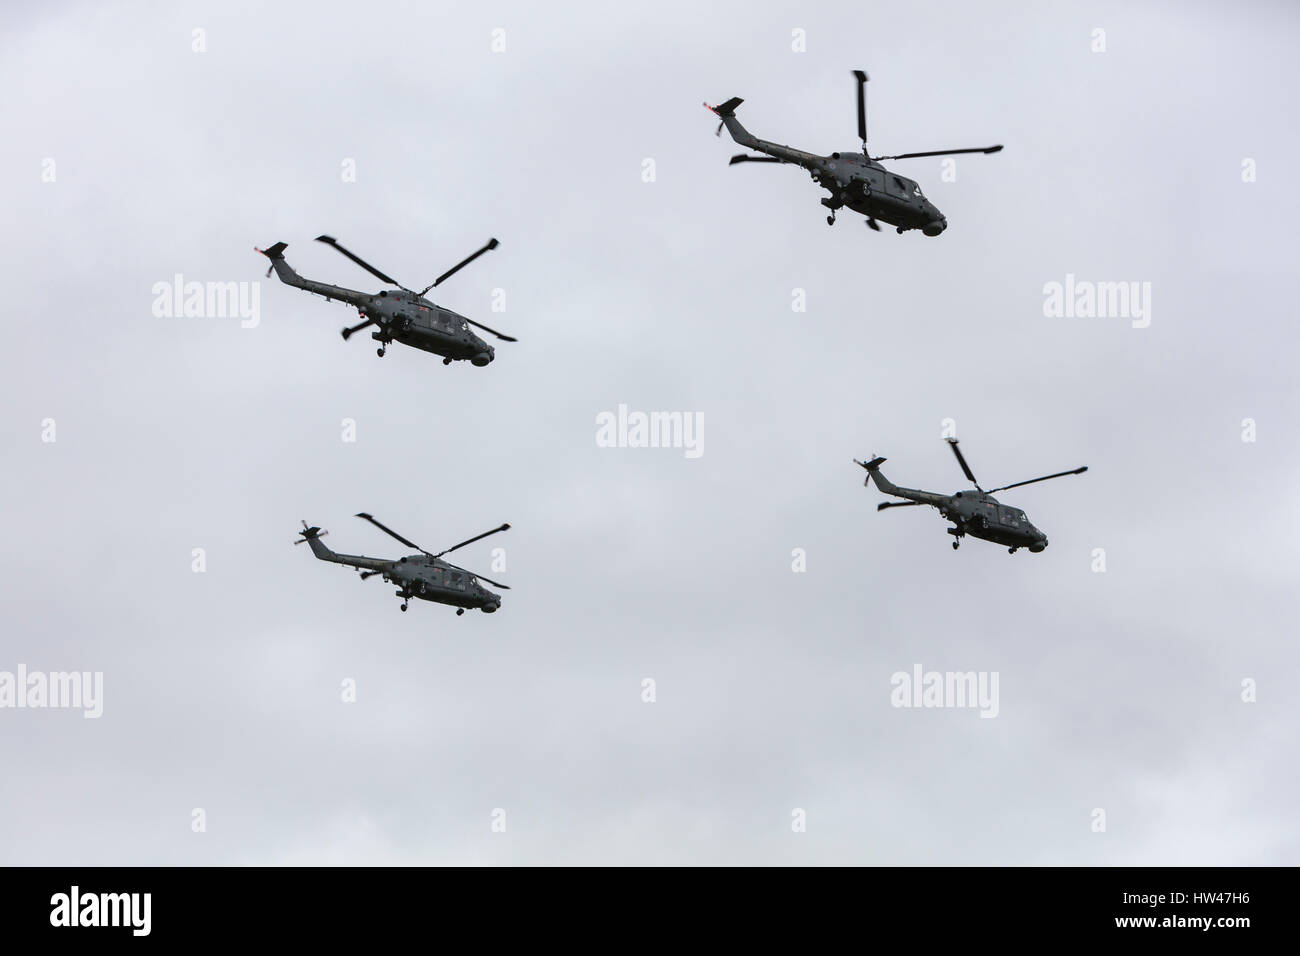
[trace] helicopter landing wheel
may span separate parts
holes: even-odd
[[[405,613],[408,609],[408,605],[404,601],[404,603],[400,605],[400,610]]]
[[[1014,554],[1019,549],[1016,547],[1011,547],[1007,550],[1009,554]]]
[[[952,544],[952,548],[956,551],[959,547],[960,542],[955,540]]]
[[[452,364],[452,359],[449,357],[444,357],[443,362],[445,366]]]
[[[897,234],[903,234],[904,230],[903,227],[897,227],[896,232],[897,230]]]
[[[456,612],[457,616],[462,616],[465,612],[464,608],[459,608]]]
[[[835,221],[835,217],[832,215],[827,217],[827,221],[828,225],[834,225]]]
[[[383,346],[377,350],[377,356],[381,358],[385,356],[386,350]]]

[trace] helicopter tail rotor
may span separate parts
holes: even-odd
[[[266,256],[271,261],[265,277],[269,278],[274,268],[276,260],[283,260],[283,251],[287,248],[287,244],[283,242],[278,242],[267,249],[259,249],[255,247],[255,251]]]
[[[720,121],[715,132],[715,136],[720,137],[726,118],[734,116],[735,108],[739,106],[744,100],[738,97],[734,97],[715,107],[710,106],[706,101],[703,105],[720,117]]]
[[[303,530],[299,533],[303,536],[300,539],[293,542],[296,545],[312,541],[318,538],[328,535],[328,531],[324,531],[316,526],[309,527],[304,519],[302,522]]]
[[[723,127],[727,126],[734,140],[744,145],[752,145],[755,140],[735,119],[735,109],[744,102],[742,98],[734,97],[717,106],[711,106],[706,102],[702,104],[722,120],[715,131],[715,135],[720,137]]]

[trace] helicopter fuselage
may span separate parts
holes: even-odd
[[[470,329],[465,317],[421,297],[402,292],[385,291],[369,297],[368,304],[357,306],[361,319],[373,319],[378,327],[371,334],[373,339],[383,342],[394,341],[454,360],[467,360],[477,366],[485,366],[495,359],[495,350]]]
[[[381,572],[384,579],[398,586],[398,595],[405,598],[414,597],[431,602],[469,609],[477,608],[487,613],[493,613],[500,607],[501,597],[482,586],[474,575],[439,560],[422,555],[413,555],[391,562],[389,568]]]
[[[1048,546],[1047,536],[1029,521],[1023,510],[1000,503],[990,495],[976,490],[966,490],[948,496],[945,502],[936,506],[945,517],[952,521],[958,533],[1014,548],[1025,548],[1032,553],[1039,553]]]
[[[896,226],[899,231],[920,230],[927,236],[939,236],[947,227],[946,218],[923,194],[915,181],[890,171],[874,160],[869,160],[859,152],[841,153],[837,152],[825,157],[813,157],[813,162],[806,166],[814,179],[832,194],[822,203],[832,209],[845,206],[863,215]]]

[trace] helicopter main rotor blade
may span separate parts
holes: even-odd
[[[1005,490],[1059,477],[1080,474],[1088,470],[1088,466],[1082,466],[1076,469],[1019,482],[993,489],[989,493]]]
[[[481,580],[498,587],[505,589],[512,589],[509,585],[502,584],[470,570],[450,563],[451,562],[444,562],[449,566],[465,572]]]
[[[948,438],[947,440],[960,465],[967,479],[974,485],[977,490],[983,491],[978,484],[977,480],[968,465],[958,446],[958,440],[954,438]]]
[[[1001,144],[983,148],[972,148],[917,152],[888,156],[874,157],[879,160],[894,160],[898,159],[950,155],[970,153],[978,153],[989,154],[1001,151],[1005,147]]]
[[[877,509],[879,512],[889,508],[916,506],[922,504],[921,502],[913,501],[905,501],[903,502],[885,502],[878,504]]]
[[[863,144],[864,151],[867,141],[867,132],[865,110],[865,85],[869,79],[866,73],[856,69],[853,73],[858,82],[857,99],[857,109],[858,135]]]
[[[407,546],[428,555],[429,552],[383,525],[367,513],[359,513],[355,516],[366,520],[397,540]]]
[[[511,527],[507,522],[502,525],[464,541],[432,556],[436,558],[459,549],[469,544],[496,533],[507,530]]]
[[[473,320],[465,318],[466,322],[492,334],[502,340],[510,342],[518,342],[517,338],[506,335]]]
[[[382,281],[404,289],[398,282],[370,265],[359,257],[340,245],[332,236],[320,235],[315,240],[331,246],[343,255]]]
[[[731,157],[728,165],[734,165],[744,162],[771,163],[780,163],[785,161],[775,157],[755,157],[741,154]]]
[[[436,286],[485,253],[498,247],[499,243],[497,239],[491,238],[484,246],[438,277],[431,285],[426,287],[420,294],[424,294]]]

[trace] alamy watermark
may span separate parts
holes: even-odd
[[[0,708],[30,709],[81,709],[85,719],[99,718],[103,710],[103,672],[56,672],[28,671],[26,665],[20,663],[16,672],[0,671]]]
[[[205,282],[193,281],[185,282],[183,274],[177,273],[171,282],[159,281],[152,285],[153,302],[152,315],[163,318],[240,318],[242,328],[255,328],[260,322],[260,281]]]
[[[151,892],[103,893],[83,892],[78,885],[72,885],[68,893],[56,893],[50,898],[51,910],[49,921],[52,927],[113,927],[130,928],[134,937],[148,936],[151,931]]]
[[[1076,280],[1074,273],[1067,273],[1064,283],[1050,280],[1043,287],[1044,302],[1043,315],[1050,318],[1131,318],[1133,328],[1147,328],[1151,322],[1151,281],[1115,281],[1097,282],[1089,280]]]
[[[596,445],[602,448],[682,448],[687,459],[699,458],[702,453],[703,412],[629,411],[627,404],[618,404],[617,412],[603,411],[596,415]]]
[[[891,705],[896,708],[979,708],[981,718],[995,718],[999,712],[999,672],[954,672],[924,671],[920,663],[914,664],[911,672],[897,671],[891,677]]]

